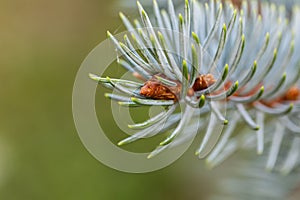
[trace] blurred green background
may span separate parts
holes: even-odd
[[[145,174],[128,174],[116,171],[105,166],[93,158],[81,143],[74,126],[71,107],[72,103],[72,88],[76,73],[87,54],[99,43],[106,38],[106,30],[119,31],[121,24],[118,15],[119,8],[117,3],[113,1],[95,0],[0,0],[0,45],[1,49],[0,58],[0,81],[0,103],[1,107],[0,122],[0,199],[8,200],[67,199],[180,199],[197,196],[200,200],[199,189],[195,190],[188,185],[195,181],[186,172],[185,157],[179,160],[171,166],[156,172]],[[194,168],[201,171],[202,165],[192,153],[187,153],[188,159],[195,160]]]

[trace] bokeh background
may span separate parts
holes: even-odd
[[[81,143],[73,122],[72,113],[72,88],[76,73],[87,54],[98,44],[106,38],[106,30],[113,32],[119,32],[124,29],[117,13],[126,5],[125,1],[83,0],[0,0],[0,128],[0,200],[27,200],[54,199],[58,200],[95,199],[145,199],[204,199],[214,189],[214,182],[210,177],[217,177],[221,170],[212,172],[205,169],[203,161],[199,161],[193,154],[193,148],[172,165],[162,170],[146,174],[129,174],[116,171],[105,166],[92,157]],[[112,133],[118,130],[110,125],[110,119],[104,119]],[[134,0],[125,0],[131,4],[135,4]],[[123,8],[130,13],[130,7]]]

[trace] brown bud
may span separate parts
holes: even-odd
[[[177,99],[180,94],[181,88],[181,84],[177,82],[177,86],[172,87],[168,86],[166,86],[159,81],[154,75],[150,80],[148,80],[140,90],[140,94],[144,96],[152,99],[165,100],[173,100],[177,101]],[[166,78],[166,77],[160,74],[161,77]]]
[[[212,74],[207,74],[205,75],[201,75],[197,77],[193,86],[194,91],[200,91],[207,88],[216,82],[216,80],[214,78]]]

